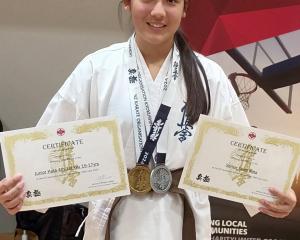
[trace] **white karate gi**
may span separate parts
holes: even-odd
[[[84,58],[76,68],[49,104],[39,123],[40,125],[105,116],[116,116],[120,122],[127,166],[130,170],[136,163],[129,91],[128,73],[128,43],[124,42],[98,51]],[[143,196],[131,195],[123,198],[113,213],[111,227],[111,240],[181,240],[183,215],[183,206],[181,197],[173,193],[162,194],[150,193]],[[210,116],[217,118],[248,125],[247,119],[240,103],[231,85],[223,71],[217,64],[201,55],[197,55],[203,65],[208,78],[211,97],[211,105]],[[176,97],[168,118],[168,136],[166,166],[173,170],[184,166],[192,136],[183,136],[180,141],[178,132],[184,127],[193,134],[195,126],[180,126],[185,118],[182,111],[186,97],[184,79],[180,78],[176,84]],[[210,224],[210,207],[207,195],[187,191],[187,196],[195,217],[197,240],[209,240],[211,231]],[[101,200],[90,203],[90,214],[86,222],[85,233],[85,240],[97,240],[104,239],[105,233],[104,221],[107,214],[109,200]],[[146,72],[145,84],[149,90],[151,103],[156,112],[160,104],[164,78],[169,60],[167,58],[154,82],[146,65]]]

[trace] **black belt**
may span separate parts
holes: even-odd
[[[184,214],[183,223],[182,236],[182,240],[196,240],[195,223],[195,221],[193,213],[189,203],[185,196],[184,190],[178,188],[178,186],[182,172],[182,169],[180,169],[172,171],[172,183],[171,187],[169,191],[172,193],[180,194],[183,200],[184,204]],[[120,201],[122,197],[117,197],[119,198],[115,198],[115,200],[112,206],[111,210],[109,214],[106,231],[105,240],[110,240],[110,228],[112,215],[115,208],[118,204]]]

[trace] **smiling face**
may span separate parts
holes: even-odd
[[[180,26],[181,20],[185,15],[185,4],[186,0],[124,0],[124,5],[126,9],[130,10],[132,16],[132,20],[134,27],[137,41],[146,43],[152,45],[158,45],[171,44],[173,43],[174,35]]]

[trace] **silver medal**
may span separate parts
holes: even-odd
[[[154,192],[159,193],[165,193],[170,189],[172,181],[172,176],[170,170],[164,165],[157,165],[152,171],[150,177],[150,183],[152,188]]]

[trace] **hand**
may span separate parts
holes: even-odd
[[[278,218],[283,218],[287,216],[288,216],[295,206],[297,201],[295,192],[291,189],[286,193],[283,193],[273,188],[272,188],[268,190],[271,192],[270,193],[275,196],[279,199],[274,203],[264,200],[260,200],[262,207],[259,208],[260,211],[270,216]]]
[[[13,215],[17,213],[21,208],[23,204],[23,201],[25,197],[24,184],[24,182],[21,175],[17,175],[11,178],[6,178],[0,181],[0,204],[6,209],[9,214]]]

